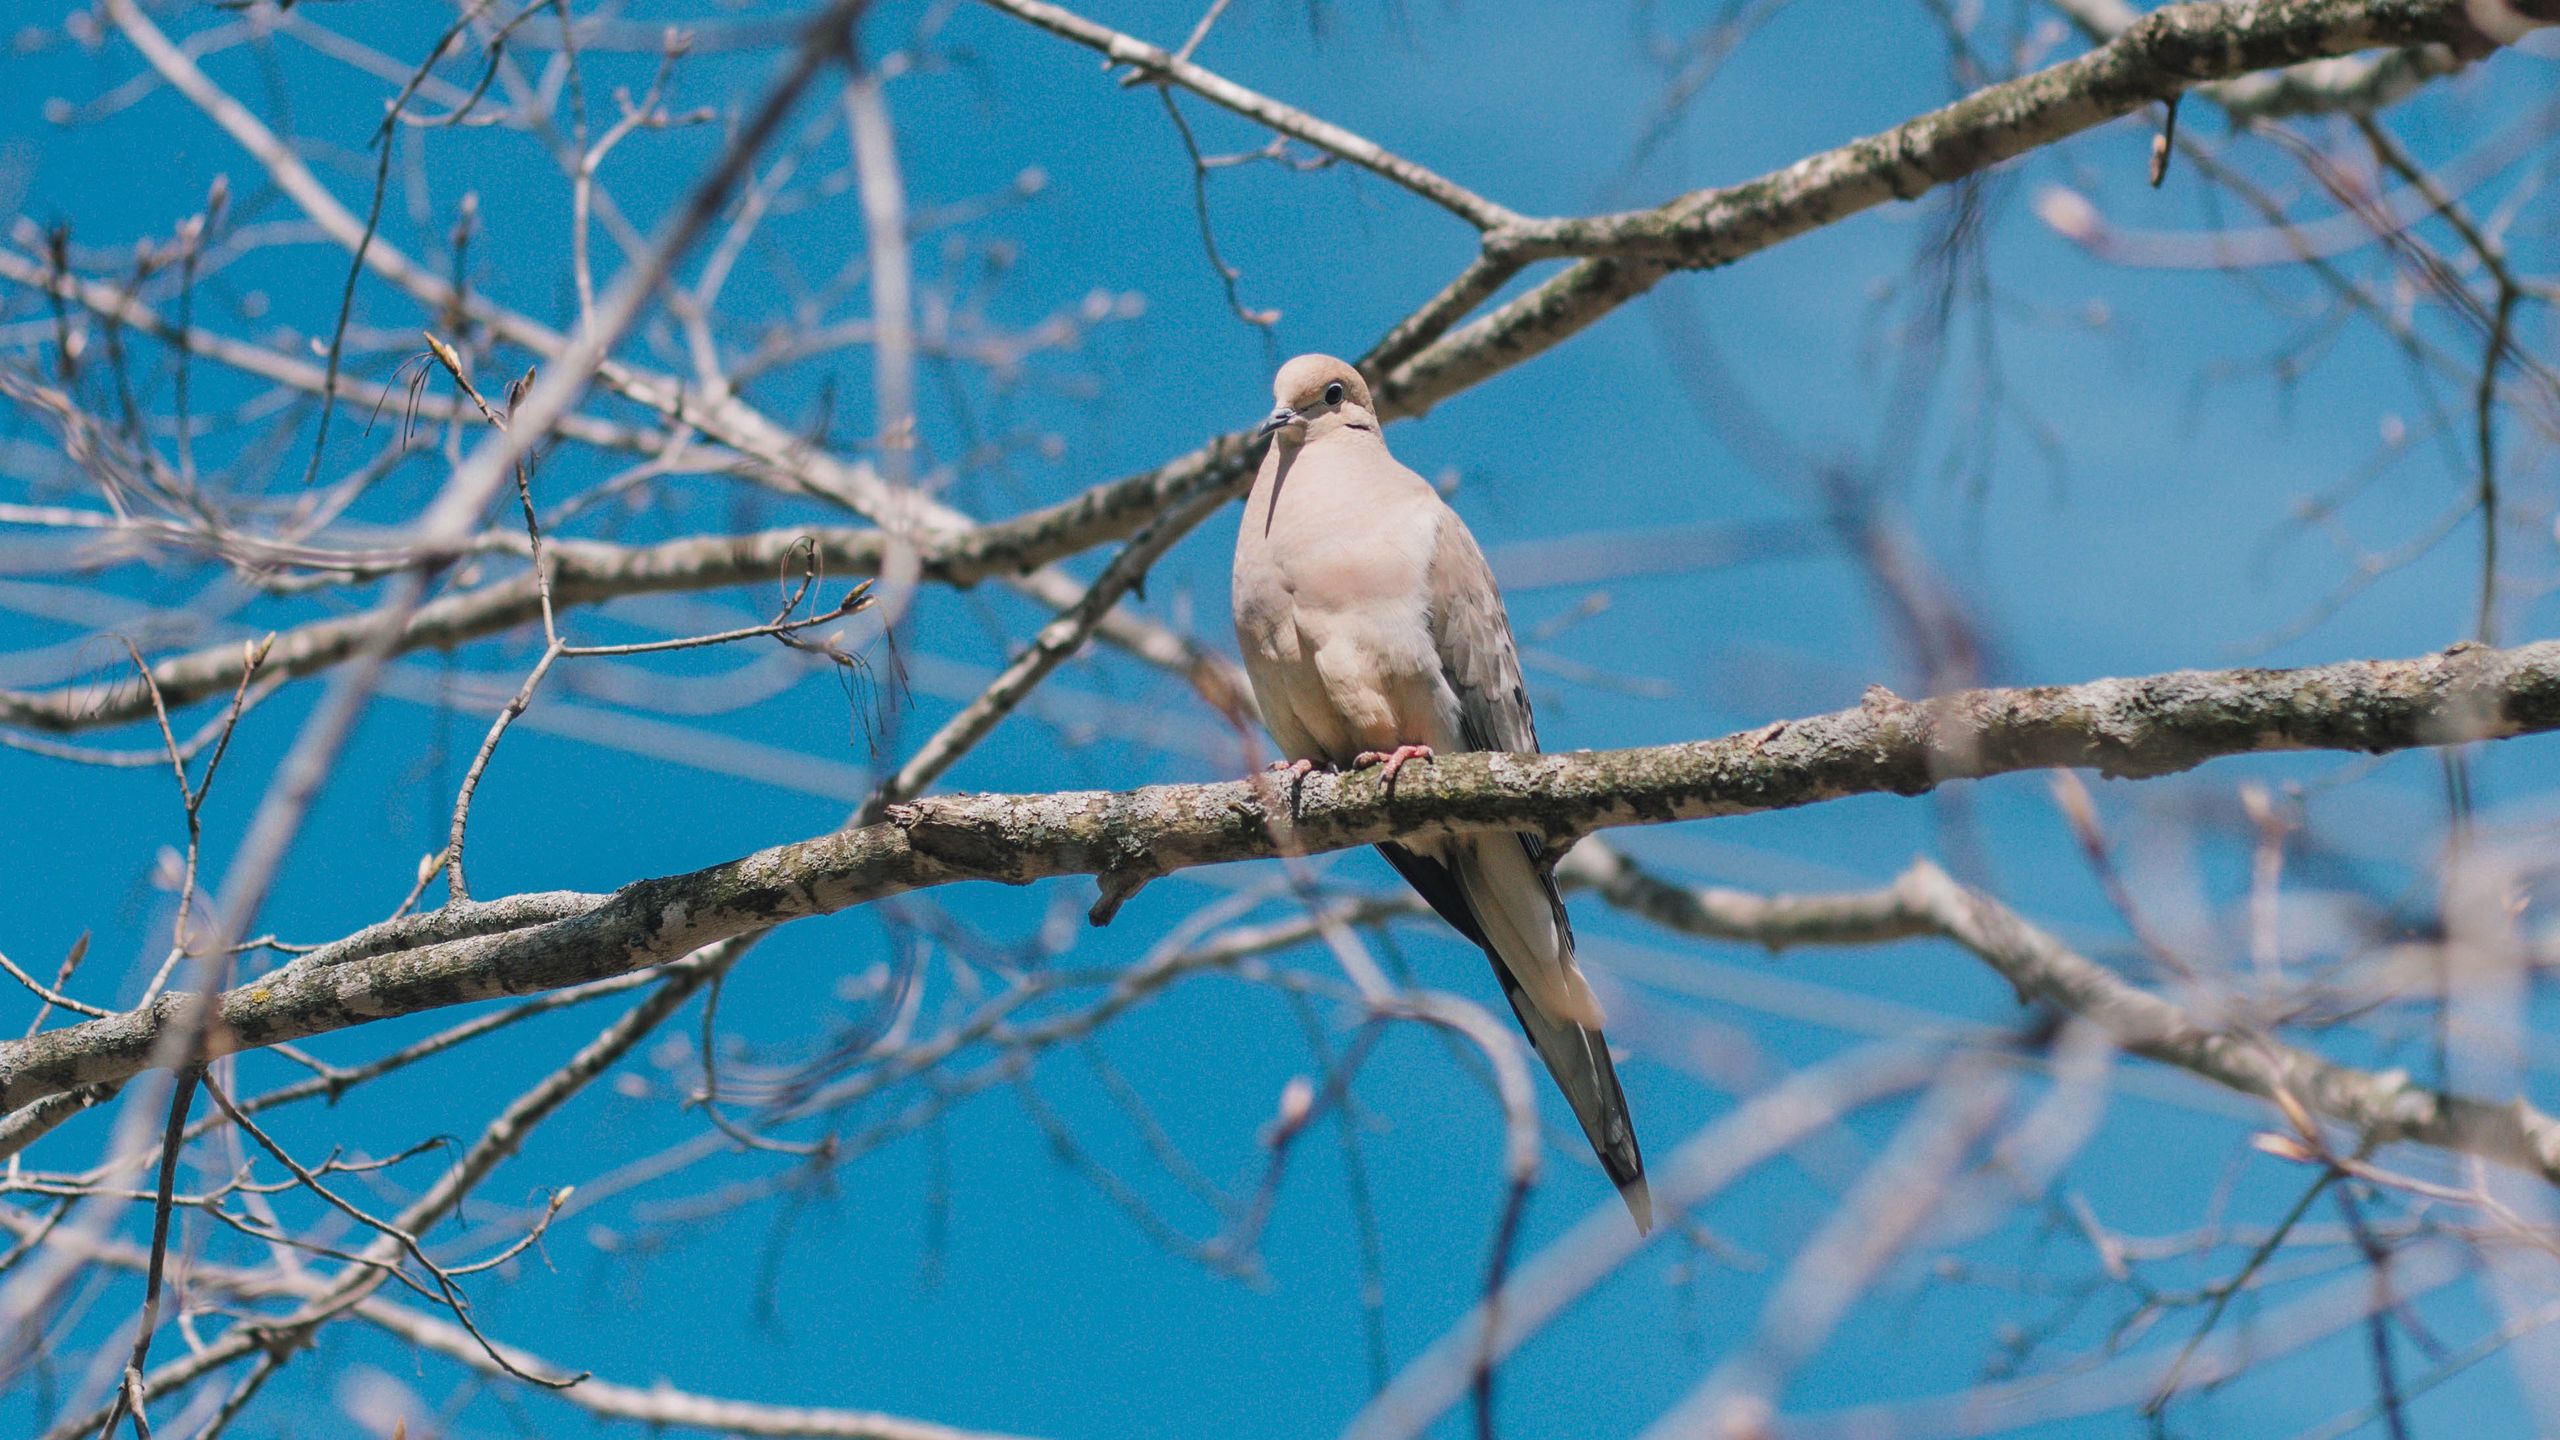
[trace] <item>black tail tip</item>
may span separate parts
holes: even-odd
[[[1650,1234],[1654,1223],[1652,1203],[1648,1185],[1640,1174],[1619,1187],[1619,1192],[1635,1223],[1640,1235]]]

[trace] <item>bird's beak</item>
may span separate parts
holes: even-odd
[[[1259,441],[1288,426],[1299,423],[1301,417],[1290,407],[1283,405],[1275,409],[1255,430],[1254,439]]]

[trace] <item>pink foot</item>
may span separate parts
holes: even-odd
[[[1432,746],[1417,744],[1400,744],[1391,752],[1366,751],[1358,755],[1354,762],[1355,768],[1383,762],[1382,782],[1392,786],[1402,766],[1409,760],[1437,761]]]
[[[1272,773],[1284,773],[1296,778],[1303,777],[1316,768],[1314,760],[1301,758],[1296,760],[1275,760],[1265,767],[1266,771]]]

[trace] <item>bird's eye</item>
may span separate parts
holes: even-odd
[[[1339,382],[1334,382],[1328,386],[1324,393],[1324,401],[1328,406],[1341,404],[1345,395],[1344,386]]]

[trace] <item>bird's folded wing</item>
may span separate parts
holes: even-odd
[[[1427,578],[1426,595],[1432,639],[1457,709],[1458,727],[1468,749],[1534,754],[1539,747],[1514,640],[1494,577],[1476,541],[1454,514],[1443,510]]]

